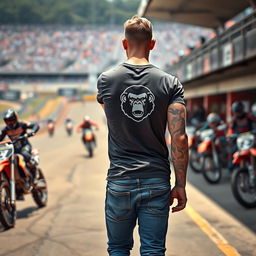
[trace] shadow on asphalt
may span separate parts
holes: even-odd
[[[88,156],[86,152],[85,154],[79,155],[79,157],[85,159],[90,159],[94,157],[90,157],[89,154]]]
[[[35,207],[29,207],[22,210],[17,211],[17,218],[19,219],[26,218],[30,217],[33,212],[38,210],[40,208],[33,206]]]
[[[235,199],[232,192],[231,185],[231,174],[226,170],[224,170],[222,178],[219,184],[211,184],[207,183],[202,174],[198,173],[194,173],[190,168],[188,174],[188,181],[212,200],[216,203],[222,208],[226,210],[227,212],[245,225],[252,231],[256,233],[256,224],[255,219],[256,209],[247,209],[240,205]]]

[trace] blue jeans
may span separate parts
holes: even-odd
[[[108,181],[107,186],[105,206],[106,222],[108,238],[108,252],[110,256],[129,256],[133,245],[133,231],[138,219],[139,232],[141,245],[140,250],[141,256],[165,256],[165,243],[168,224],[169,211],[170,181],[162,178],[151,178],[149,179],[135,179]]]

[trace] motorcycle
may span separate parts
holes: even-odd
[[[234,153],[233,158],[233,163],[238,166],[232,174],[231,182],[231,186],[233,194],[236,200],[243,206],[247,208],[256,208],[256,138],[255,134],[248,133],[244,133],[239,135],[237,139],[237,146],[238,150]]]
[[[71,136],[73,131],[73,126],[72,122],[67,122],[66,125],[66,131],[68,136]]]
[[[47,124],[48,133],[49,137],[52,137],[54,134],[55,126],[54,128],[54,124],[55,123],[51,122]]]
[[[198,152],[200,155],[200,162],[202,167],[202,171],[203,175],[207,182],[213,184],[217,183],[221,180],[222,174],[222,169],[227,167],[227,151],[225,150],[226,146],[226,142],[225,135],[227,126],[224,124],[217,126],[216,130],[212,129],[207,129],[201,132],[200,136],[202,142],[198,146]]]
[[[193,126],[188,126],[186,129],[186,130],[188,137],[188,145],[190,153],[189,158],[189,165],[194,172],[199,173],[200,173],[202,168],[200,158],[200,154],[198,154],[197,149],[199,142],[198,132],[196,132],[196,128]]]
[[[94,135],[92,130],[90,129],[83,129],[83,141],[86,148],[89,154],[89,157],[93,157],[93,153],[96,146],[95,137],[95,135]]]
[[[19,137],[12,141],[4,141],[0,142],[0,220],[2,224],[6,229],[15,227],[16,217],[16,201],[19,195],[23,197],[24,194],[31,194],[34,200],[38,207],[42,207],[46,206],[48,197],[46,181],[42,171],[39,167],[39,153],[35,148],[32,152],[32,155],[30,165],[33,166],[33,171],[32,175],[27,169],[26,164],[22,155],[14,153],[14,143],[27,137],[27,134]]]

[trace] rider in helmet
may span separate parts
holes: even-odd
[[[6,135],[12,140],[18,137],[23,135],[28,134],[28,136],[33,136],[39,129],[39,125],[35,123],[33,124],[18,121],[18,115],[16,111],[12,109],[8,109],[3,115],[3,119],[6,125],[2,130],[0,136],[0,142],[4,139]],[[30,163],[32,147],[27,138],[25,137],[22,141],[18,141],[14,144],[15,152],[20,154],[23,155],[25,161],[28,165],[28,167],[30,167],[29,163]],[[31,131],[30,133],[26,133],[29,128]]]
[[[256,132],[256,101],[251,107],[251,118],[253,123],[252,124],[252,129],[255,134]]]
[[[229,137],[229,145],[228,150],[229,148],[228,163],[228,168],[231,173],[235,167],[235,166],[232,161],[233,159],[233,154],[237,151],[237,147],[236,140],[238,134],[247,132],[252,130],[252,120],[248,113],[246,113],[245,108],[243,102],[239,101],[237,101],[233,103],[231,107],[233,116],[232,120],[230,124],[228,133]]]
[[[234,134],[238,134],[250,131],[252,130],[252,120],[250,116],[245,111],[243,102],[239,101],[232,103],[232,108],[233,118],[231,122],[230,127],[229,133],[231,134],[236,133]]]
[[[208,114],[206,121],[202,127],[201,126],[200,131],[202,131],[206,129],[213,129],[215,130],[218,126],[222,124],[223,122],[220,117],[217,113],[211,112],[213,113]]]
[[[82,129],[92,129],[92,125],[93,126],[98,130],[99,128],[98,124],[94,123],[96,122],[91,121],[89,116],[87,115],[85,115],[83,119],[83,122],[79,124],[79,126],[77,128],[77,132],[78,132]]]
[[[68,115],[65,120],[65,124],[72,123],[73,125],[73,121]]]
[[[91,129],[93,125],[96,129],[100,129],[99,128],[98,124],[97,124],[90,120],[90,117],[87,115],[85,115],[83,119],[83,122],[79,124],[78,128],[77,126],[77,131],[80,131],[82,129]]]
[[[26,135],[23,139],[18,141],[14,143],[14,152],[22,155],[23,156],[26,163],[27,169],[32,173],[25,173],[21,172],[20,174],[25,176],[22,177],[24,178],[27,185],[28,186],[33,180],[34,175],[35,177],[35,167],[34,163],[31,162],[31,155],[32,147],[27,138],[28,137],[33,136],[39,129],[39,125],[35,123],[36,124],[32,124],[18,121],[18,115],[16,111],[12,109],[8,109],[3,115],[3,119],[6,125],[2,130],[0,136],[0,141],[1,141],[7,136],[12,140],[13,140],[18,137]],[[17,194],[17,200],[23,200],[24,198],[23,194]],[[32,131],[29,133],[27,132],[28,129]]]

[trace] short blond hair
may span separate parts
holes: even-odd
[[[148,19],[142,17],[138,17],[137,15],[129,19],[124,23],[124,26],[125,36],[127,40],[138,42],[140,43],[144,41],[146,42],[151,40],[152,38],[152,33],[153,27],[151,23]]]

